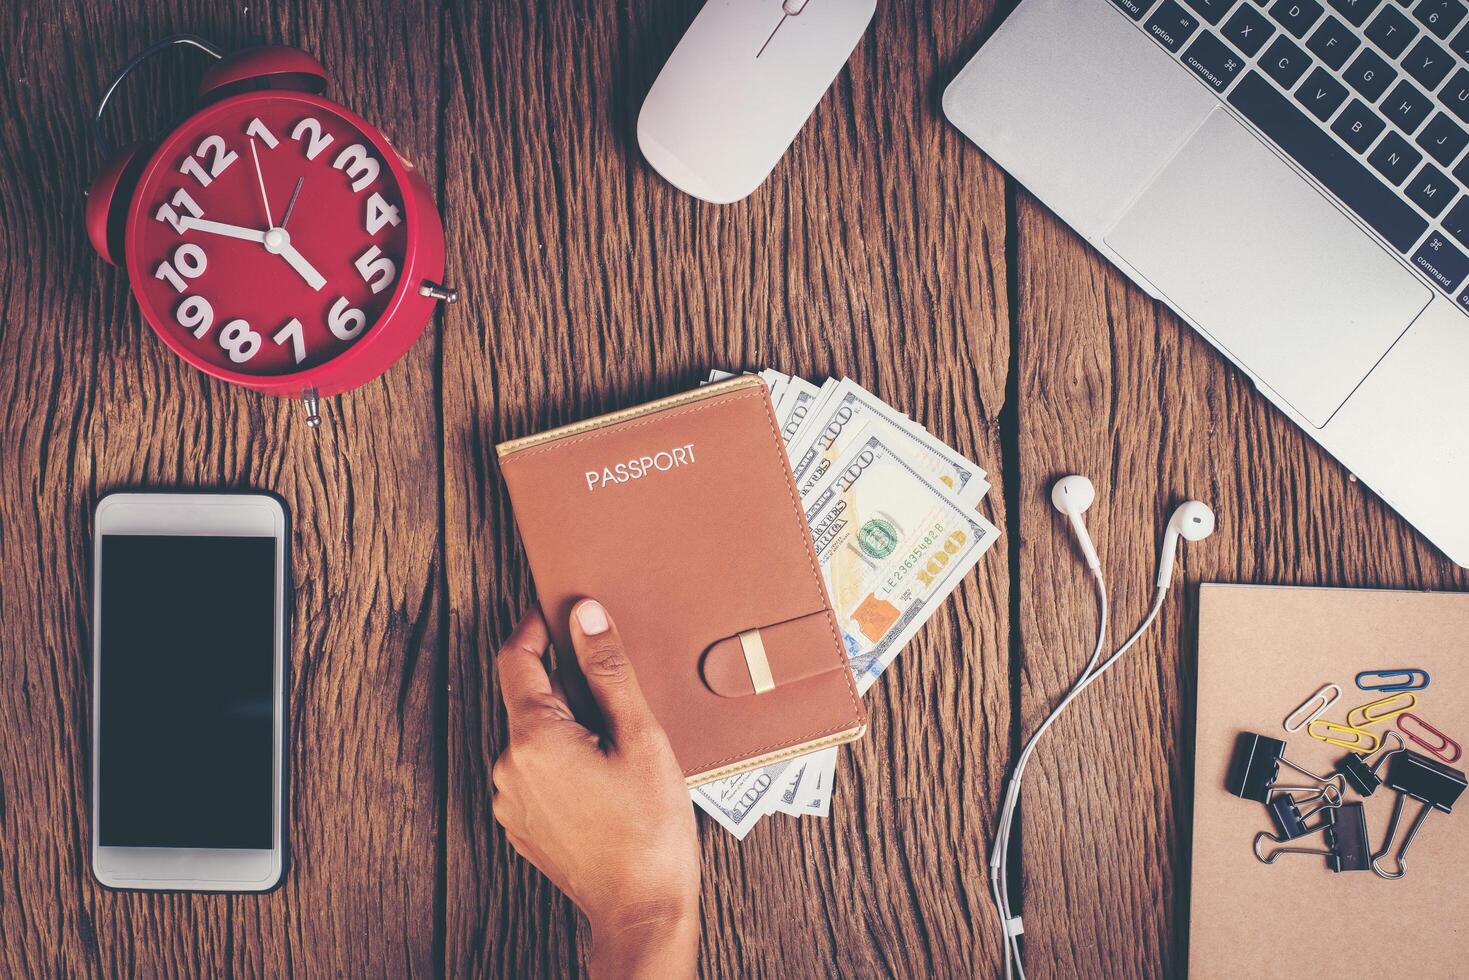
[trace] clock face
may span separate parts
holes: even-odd
[[[400,293],[409,230],[403,190],[383,137],[352,116],[314,96],[268,91],[228,99],[196,115],[161,146],[137,190],[128,232],[127,257],[134,292],[145,314],[173,348],[222,372],[259,376],[295,374],[323,364],[371,337],[377,323]]]

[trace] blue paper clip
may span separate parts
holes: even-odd
[[[1356,683],[1359,689],[1393,692],[1425,689],[1430,684],[1430,675],[1424,670],[1414,668],[1368,671],[1361,672],[1356,675]]]

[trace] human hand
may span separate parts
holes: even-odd
[[[558,684],[549,677],[540,659],[551,640],[540,612],[529,610],[497,655],[496,666],[511,742],[492,767],[494,814],[515,850],[537,867],[581,909],[591,923],[593,942],[591,966],[594,976],[693,977],[698,940],[699,858],[694,818],[686,784],[663,730],[646,703],[614,623],[600,603],[584,599],[571,610],[570,627],[575,652],[589,688],[605,719],[606,735],[599,735],[577,723]]]

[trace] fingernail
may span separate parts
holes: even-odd
[[[597,636],[607,631],[609,627],[609,620],[606,612],[602,605],[594,600],[586,600],[578,606],[575,613],[580,627],[584,634],[588,636]]]

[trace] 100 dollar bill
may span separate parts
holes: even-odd
[[[806,516],[859,692],[864,693],[999,535],[996,528],[948,490],[927,480],[897,447],[886,427],[870,426],[832,466],[825,482],[813,488],[806,500]]]
[[[884,403],[850,379],[843,379],[807,420],[796,440],[789,442],[792,471],[804,504],[810,501],[812,491],[826,483],[837,461],[848,455],[853,445],[878,426],[888,446],[903,454],[915,470],[932,483],[939,483],[972,508],[988,490],[984,470],[941,442],[911,420]]]
[[[783,775],[792,762],[784,761],[763,768],[747,772],[696,787],[690,791],[693,802],[739,839],[743,840],[753,826],[771,809]]]

